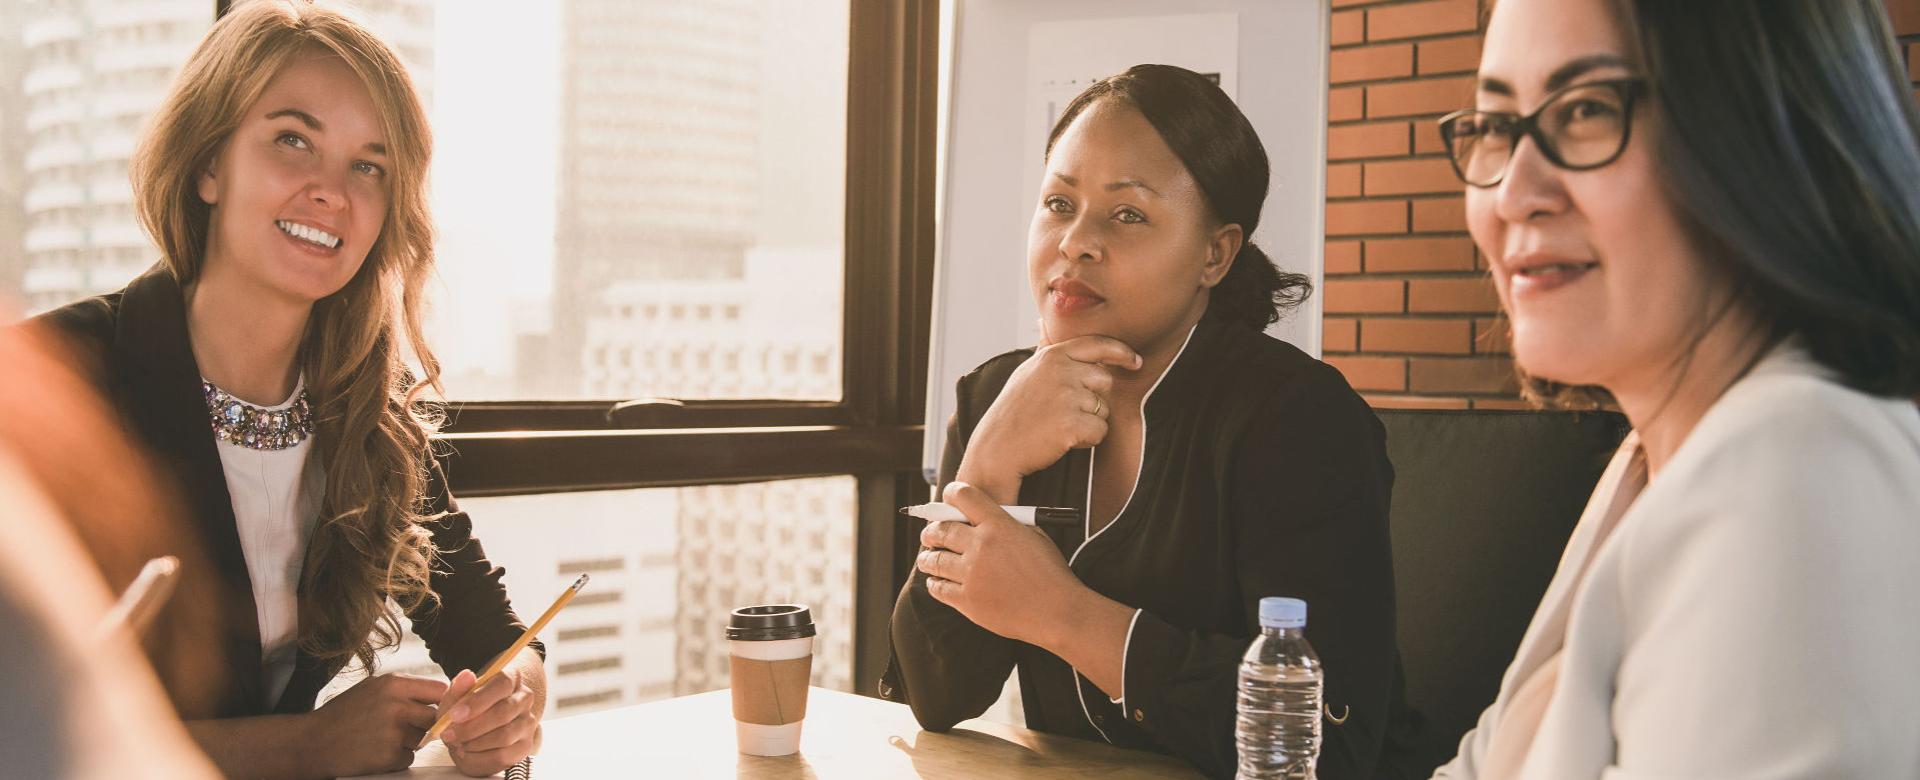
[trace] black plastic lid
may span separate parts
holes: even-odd
[[[776,604],[744,607],[732,611],[726,631],[727,640],[765,641],[812,637],[816,633],[809,609],[803,605]]]

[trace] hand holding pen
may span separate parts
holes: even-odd
[[[1047,527],[1074,527],[1082,524],[1082,515],[1079,510],[1068,508],[1024,506],[1000,506],[1001,510],[1021,525]],[[968,522],[968,518],[958,509],[946,503],[937,502],[901,508],[899,513],[926,520],[931,523],[956,521]]]

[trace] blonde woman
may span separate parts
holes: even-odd
[[[211,565],[186,576],[212,579],[223,618],[221,632],[207,640],[229,663],[214,692],[166,680],[193,737],[227,775],[252,777],[333,777],[403,768],[439,709],[461,699],[444,739],[461,770],[485,775],[520,761],[537,746],[545,685],[540,652],[521,653],[504,676],[466,698],[477,670],[522,630],[499,579],[451,498],[429,451],[434,419],[417,397],[438,379],[437,364],[419,329],[422,288],[434,260],[425,188],[431,137],[414,86],[391,49],[355,21],[307,2],[242,3],[220,20],[188,61],[134,156],[135,208],[164,253],[163,262],[116,293],[77,302],[40,318],[95,354],[83,358],[133,434],[151,450],[185,501]],[[371,666],[374,652],[400,638],[388,599],[401,606],[453,682],[389,674],[373,675],[315,710],[316,693],[352,659]],[[403,364],[403,344],[421,363],[417,377]]]

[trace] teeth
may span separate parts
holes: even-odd
[[[281,230],[289,235],[326,248],[336,248],[340,243],[340,238],[319,229],[282,220],[275,223]]]

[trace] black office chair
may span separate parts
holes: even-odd
[[[1404,665],[1409,705],[1426,718],[1421,741],[1437,762],[1451,759],[1461,739],[1497,694],[1500,681],[1549,582],[1571,532],[1605,466],[1628,429],[1624,417],[1611,413],[1379,410],[1396,476],[1391,506],[1391,530],[1396,583],[1398,638]]]

